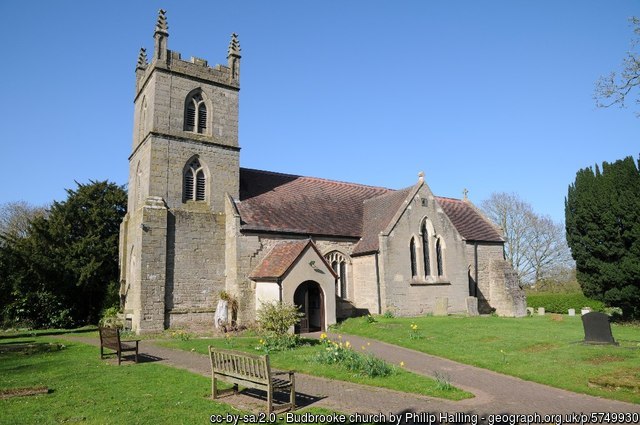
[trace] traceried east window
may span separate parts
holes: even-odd
[[[201,92],[198,91],[186,98],[185,110],[184,127],[185,131],[189,131],[203,134],[206,133],[207,127],[207,108]]]
[[[185,202],[188,201],[205,201],[205,188],[206,182],[204,170],[198,158],[194,158],[185,169],[184,176],[183,198]]]

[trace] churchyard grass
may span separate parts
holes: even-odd
[[[97,347],[50,337],[36,337],[8,338],[4,333],[0,339],[0,394],[9,393],[16,389],[37,389],[48,388],[48,393],[0,398],[0,424],[71,423],[96,424],[121,423],[156,424],[209,423],[210,415],[230,413],[236,415],[249,413],[210,399],[210,378],[182,370],[152,363],[124,363],[121,367],[111,361],[100,360]],[[333,413],[326,409],[312,407],[296,410],[296,414],[301,415],[307,412],[317,415]],[[277,423],[286,423],[281,417]],[[27,343],[29,348],[20,347]]]
[[[444,388],[435,380],[428,377],[408,372],[399,365],[394,365],[394,372],[388,376],[380,377],[368,377],[348,371],[338,365],[326,365],[312,360],[320,350],[325,350],[325,346],[314,340],[308,340],[306,344],[287,351],[278,351],[269,353],[271,365],[276,369],[289,370],[326,378],[391,389],[406,392],[454,400],[458,400],[473,397],[473,395],[454,387],[450,388]],[[260,345],[260,338],[254,337],[232,336],[228,337],[205,339],[193,339],[186,341],[176,339],[172,340],[159,342],[160,345],[206,354],[209,344],[220,348],[231,349],[257,354],[264,354],[264,352],[255,348]],[[352,347],[353,349],[366,353],[366,347]],[[344,339],[345,345],[348,339]]]
[[[387,318],[376,315],[374,323],[364,318],[349,319],[339,326],[339,331],[378,340],[536,382],[581,393],[636,403],[640,403],[640,326],[612,324],[613,336],[621,346],[583,345],[584,333],[580,316],[552,315],[520,318],[504,318],[492,316],[473,317],[457,316],[440,317],[428,316],[416,318]],[[421,333],[421,338],[412,338],[411,324],[416,324]]]

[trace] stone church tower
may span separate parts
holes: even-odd
[[[213,323],[214,308],[219,294],[225,287],[225,193],[237,200],[239,191],[238,103],[240,60],[240,48],[236,34],[232,35],[228,51],[228,65],[210,67],[206,60],[192,57],[186,62],[179,53],[168,49],[168,28],[165,11],[160,10],[155,31],[153,56],[149,64],[145,49],[141,49],[136,68],[136,86],[134,102],[133,146],[129,160],[128,211],[120,230],[121,297],[127,319],[134,330],[140,333],[162,330],[167,327],[195,326],[199,323]]]

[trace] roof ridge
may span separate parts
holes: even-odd
[[[376,186],[364,184],[324,178],[319,177],[296,175],[298,174],[291,174],[264,170],[242,167],[240,168],[249,171],[253,171],[275,175],[289,177],[302,178],[317,181],[340,184],[359,187],[375,189],[379,189],[391,192],[397,191],[397,189],[393,189],[380,186]]]
[[[462,199],[449,197],[441,196],[434,195],[434,197],[440,199],[451,200],[455,201],[464,202],[464,200]]]

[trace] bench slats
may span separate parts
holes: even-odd
[[[105,347],[116,352],[110,354],[116,354],[118,358],[118,363],[120,366],[121,362],[122,352],[135,351],[135,362],[138,363],[138,352],[139,340],[121,341],[120,336],[119,329],[115,328],[111,328],[99,327],[100,341],[100,348],[101,358],[105,357],[104,349]]]
[[[232,350],[217,349],[209,345],[209,350],[212,373],[212,398],[216,398],[221,393],[217,391],[217,381],[219,379],[234,384],[234,392],[237,392],[238,385],[249,388],[261,389],[267,392],[268,413],[273,412],[273,390],[288,390],[290,397],[290,402],[282,407],[291,409],[295,408],[295,380],[293,371],[288,372],[289,380],[272,377],[268,354],[260,356]]]

